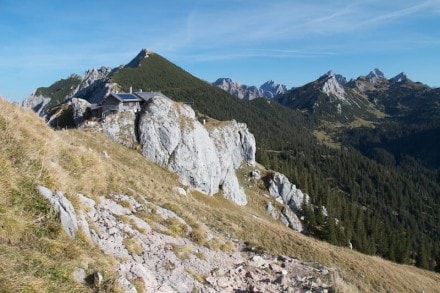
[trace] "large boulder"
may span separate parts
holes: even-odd
[[[42,186],[38,186],[37,188],[42,197],[49,201],[56,213],[59,215],[61,224],[64,230],[71,238],[75,238],[75,234],[78,229],[78,225],[75,210],[70,201],[66,198],[62,192],[58,191],[54,193],[49,189]]]
[[[76,126],[78,126],[85,121],[87,109],[91,107],[91,104],[87,101],[83,99],[77,98],[73,98],[70,102],[72,109],[73,121]]]
[[[283,218],[284,216],[287,221],[287,226],[291,227],[290,228],[299,232],[303,232],[304,230],[304,228],[300,220],[297,215],[293,212],[291,208],[287,206],[284,206],[281,212]]]
[[[271,196],[275,198],[279,202],[288,205],[293,211],[298,212],[302,210],[303,203],[309,203],[310,199],[309,195],[305,194],[299,189],[297,189],[295,184],[291,183],[286,176],[280,173],[276,172],[269,176],[272,176],[269,180],[269,184],[268,188]]]
[[[178,173],[183,184],[188,185],[209,195],[217,193],[221,188],[225,197],[243,206],[247,203],[246,196],[237,179],[235,171],[244,162],[252,165],[255,164],[255,138],[250,134],[245,125],[234,121],[226,123],[217,128],[210,128],[209,131],[197,120],[194,112],[190,106],[175,102],[162,95],[157,95],[148,101],[140,114],[138,132],[143,155],[148,158],[174,172]]]
[[[284,205],[284,206],[281,212],[280,219],[286,226],[288,226],[294,230],[301,232],[303,232],[304,228],[299,218],[302,210],[302,206],[304,203],[309,204],[310,202],[310,197],[297,188],[295,184],[291,183],[286,176],[280,173],[276,172],[275,173],[268,175],[267,181],[268,185],[268,189],[271,196],[280,203]]]

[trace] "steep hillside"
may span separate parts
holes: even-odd
[[[309,231],[316,237],[345,247],[350,240],[354,249],[370,254],[377,254],[398,262],[417,265],[434,270],[438,266],[440,206],[437,194],[440,189],[438,170],[428,169],[412,157],[399,156],[401,142],[408,142],[413,137],[391,133],[389,148],[382,146],[382,140],[369,142],[368,137],[376,138],[384,135],[379,126],[391,121],[394,128],[386,127],[384,131],[403,129],[406,134],[418,134],[407,131],[412,127],[401,127],[402,118],[395,120],[385,116],[385,111],[379,99],[369,99],[368,90],[380,93],[392,88],[391,84],[401,84],[403,89],[407,89],[407,84],[402,75],[394,80],[387,80],[377,69],[362,80],[348,82],[342,77],[330,72],[316,81],[287,93],[285,102],[297,105],[300,109],[291,109],[271,100],[257,99],[250,101],[239,100],[220,89],[197,78],[157,54],[143,49],[127,66],[113,70],[106,78],[104,85],[107,90],[116,89],[128,90],[160,91],[175,100],[190,103],[201,121],[206,118],[223,121],[233,119],[247,124],[250,131],[255,135],[257,146],[257,161],[286,175],[289,180],[311,196],[311,205],[305,217],[309,224]],[[420,142],[431,158],[436,158],[436,146]],[[327,221],[320,206],[325,206],[331,219],[336,217],[339,222]],[[96,99],[92,91],[84,91],[84,98],[90,100]],[[424,111],[435,117],[435,107],[426,107]],[[411,154],[421,150],[411,146],[404,152]],[[431,132],[426,135],[412,136],[416,138],[426,138]],[[435,105],[435,100],[427,99],[428,103]],[[377,130],[380,136],[370,135]],[[402,113],[417,113],[411,110]],[[367,141],[367,146],[359,144]],[[418,117],[405,115],[401,117]]]
[[[240,249],[239,243],[248,242],[248,247],[258,247],[274,254],[281,254],[305,261],[317,262],[323,265],[334,267],[333,280],[337,290],[346,291],[360,290],[367,291],[436,292],[440,283],[439,275],[412,267],[394,264],[375,257],[366,256],[345,248],[336,247],[301,235],[273,221],[260,206],[266,200],[258,186],[246,188],[250,203],[245,207],[239,207],[217,196],[209,197],[193,192],[188,196],[177,195],[173,189],[180,184],[174,176],[143,158],[136,152],[111,141],[99,133],[76,130],[54,132],[33,114],[0,99],[0,163],[1,205],[0,246],[2,266],[0,276],[0,287],[6,291],[93,291],[93,279],[81,284],[74,281],[73,272],[83,270],[87,276],[98,270],[104,277],[101,285],[103,290],[116,290],[118,286],[116,268],[121,260],[104,252],[79,233],[75,240],[67,237],[58,221],[58,216],[36,190],[37,185],[43,185],[53,190],[62,191],[73,203],[77,211],[92,212],[94,207],[86,208],[76,199],[78,192],[100,204],[110,201],[116,201],[120,193],[152,207],[171,209],[188,222],[198,234],[186,235],[182,227],[170,220],[162,223],[155,232],[148,232],[139,228],[138,240],[128,237],[124,243],[134,256],[137,252],[137,241],[143,240],[142,232],[160,236],[167,231],[171,242],[187,238],[213,249],[229,242],[227,235],[235,238],[232,247],[223,249]],[[185,264],[185,256],[195,260],[192,250],[193,244],[187,242],[186,246],[171,245],[169,249],[180,256]],[[183,274],[198,284],[215,280],[180,267]],[[118,200],[118,206],[127,209],[134,203]],[[130,214],[117,218],[120,224],[129,223]],[[202,229],[209,229],[216,240],[211,242]],[[157,215],[150,215],[149,226],[160,221]],[[138,289],[147,285],[140,279],[136,285]],[[89,223],[90,229],[98,229],[93,223]],[[174,270],[172,265],[165,270]],[[220,286],[218,282],[211,286]]]

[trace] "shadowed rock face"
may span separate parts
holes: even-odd
[[[233,121],[227,122],[218,127],[214,127],[208,130],[197,120],[194,112],[190,106],[177,103],[163,96],[158,95],[151,99],[144,108],[140,116],[138,129],[140,142],[144,156],[174,172],[178,173],[183,183],[210,195],[217,193],[221,187],[225,197],[240,205],[245,205],[247,202],[245,194],[239,183],[234,171],[244,162],[251,165],[255,164],[255,139],[244,124]]]

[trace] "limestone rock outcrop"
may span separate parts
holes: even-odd
[[[82,98],[87,98],[88,101],[93,104],[96,103],[101,103],[104,98],[111,93],[115,92],[119,89],[117,84],[110,81],[110,76],[115,69],[108,67],[102,67],[98,69],[93,68],[86,71],[84,75],[81,79],[81,81],[77,88],[73,91],[71,95],[75,97]]]
[[[75,234],[78,229],[78,224],[75,211],[70,201],[65,197],[63,193],[59,191],[53,192],[49,189],[42,186],[38,186],[37,188],[39,192],[45,199],[49,201],[53,208],[58,214],[60,218],[61,224],[64,230],[71,238],[75,238]]]
[[[45,106],[49,103],[51,99],[48,97],[44,97],[43,95],[39,95],[33,92],[30,96],[21,102],[21,106],[25,108],[31,109],[35,112],[40,116],[44,116],[46,112],[44,112]]]
[[[276,172],[272,174],[272,175],[269,181],[269,188],[270,195],[276,199],[280,203],[288,205],[293,211],[297,212],[302,210],[302,203],[309,203],[310,199],[309,195],[305,194],[299,189],[297,189],[295,184],[291,183],[286,176],[280,173]]]
[[[246,196],[238,181],[235,171],[243,162],[251,165],[255,164],[255,139],[244,124],[233,121],[223,123],[217,127],[212,126],[206,127],[197,120],[194,112],[190,106],[174,102],[163,95],[158,95],[149,100],[140,114],[138,132],[143,155],[162,166],[179,174],[182,184],[188,185],[209,195],[213,195],[222,189],[225,197],[240,205],[247,204]]]
[[[85,116],[87,109],[91,107],[91,104],[87,101],[83,99],[77,98],[73,98],[70,102],[72,109],[73,119],[74,125],[78,126],[83,122],[85,121]]]
[[[268,180],[268,189],[270,194],[275,200],[284,205],[279,218],[285,225],[297,231],[302,232],[305,230],[298,216],[302,210],[303,203],[310,204],[310,199],[309,195],[305,194],[299,189],[296,188],[296,185],[291,183],[286,176],[280,173],[276,172],[269,175],[270,177]]]
[[[136,127],[135,123],[136,121],[136,113],[132,111],[123,111],[105,117],[101,124],[102,130],[106,135],[115,141],[127,147],[132,148],[135,144],[137,140],[135,131]]]

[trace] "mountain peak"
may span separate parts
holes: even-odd
[[[142,66],[141,65],[142,60],[147,58],[153,53],[151,50],[143,48],[139,53],[138,53],[136,57],[129,62],[126,66],[126,67],[130,67],[134,68]]]
[[[320,77],[322,78],[326,78],[328,82],[328,80],[333,79],[338,83],[343,86],[345,86],[347,83],[347,78],[339,74],[336,74],[334,71],[330,70],[327,73]]]
[[[407,77],[406,73],[402,72],[400,73],[391,79],[391,81],[396,82],[403,82],[407,80],[408,80],[408,75]]]
[[[322,87],[322,91],[328,95],[329,96],[333,96],[342,101],[346,101],[345,96],[345,91],[343,87],[343,84],[341,84],[336,76],[337,75],[332,75],[324,84]]]
[[[235,81],[230,78],[218,78],[215,82],[211,83],[214,85],[241,99],[250,100],[260,97],[265,97],[271,99],[280,94],[287,92],[287,88],[284,84],[279,84],[272,80],[270,80],[264,83],[259,87],[255,86],[242,85]]]
[[[230,78],[219,78],[212,84],[216,85],[220,85],[229,84],[236,83]]]
[[[287,92],[287,88],[285,85],[279,84],[272,80],[269,80],[261,85],[259,89],[263,96],[264,96],[271,99],[280,94],[283,94]]]
[[[330,77],[334,77],[335,76],[335,72],[331,70],[330,70],[324,75]]]
[[[366,77],[370,80],[376,78],[385,78],[385,76],[382,71],[381,71],[377,68],[376,68],[370,72]]]
[[[279,84],[276,84],[274,80],[270,80],[268,81],[267,81],[260,86],[261,87],[270,86],[274,87],[272,86],[276,86]]]

